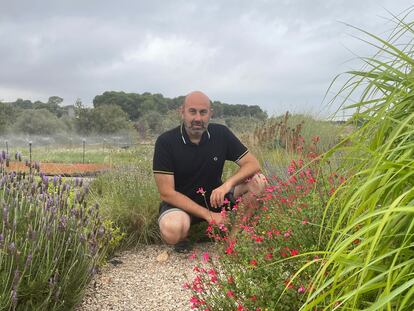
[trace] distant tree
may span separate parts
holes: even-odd
[[[21,112],[16,121],[14,127],[17,132],[21,132],[27,134],[49,135],[53,134],[57,132],[65,131],[65,128],[63,128],[62,124],[56,116],[47,109],[26,109]]]
[[[112,92],[105,92],[101,95],[94,96],[93,105],[95,109],[104,105],[116,105],[122,108],[123,111],[127,113],[127,114],[131,120],[136,120],[142,115],[141,106],[141,97],[139,94],[120,92],[110,91]]]
[[[59,104],[63,103],[63,98],[62,98],[58,96],[53,96],[49,97],[47,104],[52,105],[61,105]]]
[[[140,122],[143,122],[150,131],[154,133],[159,133],[163,131],[163,127],[162,122],[163,124],[163,118],[161,114],[159,112],[155,111],[148,111],[140,120]]]
[[[119,106],[113,105],[105,105],[92,110],[92,117],[94,124],[94,128],[95,132],[107,134],[111,133],[115,133],[123,129],[127,129],[129,124],[128,121],[128,116]]]
[[[175,98],[173,98],[170,103],[169,101],[168,108],[170,110],[175,110],[179,108],[183,103],[185,98],[185,96],[180,96]]]
[[[15,107],[25,109],[32,109],[33,107],[33,103],[29,100],[24,100],[20,98],[13,103],[12,101],[11,105],[12,103]]]
[[[167,113],[167,111],[175,110],[182,105],[185,97],[181,96],[172,99],[166,98],[160,93],[153,94],[146,92],[142,94],[110,91],[112,92],[105,92],[101,95],[95,96],[93,103],[95,108],[105,105],[116,105],[122,108],[122,110],[128,114],[130,120],[136,121],[146,114],[151,111],[156,111],[163,115]],[[212,105],[214,112],[214,118],[228,117],[232,116],[237,117],[250,117],[262,119],[268,118],[266,112],[262,111],[260,107],[256,105],[252,106],[244,105],[233,105],[222,103],[219,101],[214,101]]]
[[[0,102],[0,135],[10,131],[11,126],[15,123],[19,111],[20,110],[13,105],[14,104],[8,103],[4,103]]]
[[[218,101],[214,101],[213,103],[212,101],[213,117],[214,118],[221,118],[223,115],[223,107],[222,103]]]
[[[74,106],[78,106],[75,109],[76,113],[75,122],[75,126],[78,133],[86,135],[94,133],[101,133],[105,134],[114,133],[129,127],[128,119],[128,115],[118,106],[114,105],[104,105],[97,108],[92,109],[86,108],[79,102]]]

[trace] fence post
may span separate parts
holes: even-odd
[[[83,155],[82,162],[84,165],[85,161],[85,137],[83,140]]]
[[[31,176],[32,172],[32,141],[29,141],[29,173]]]

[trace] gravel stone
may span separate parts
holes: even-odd
[[[192,281],[195,275],[192,269],[201,259],[189,259],[189,254],[181,254],[174,252],[170,246],[162,245],[148,245],[136,250],[123,252],[114,258],[95,275],[88,287],[83,300],[75,311],[135,310],[151,310],[164,311],[191,310],[189,301],[191,296],[190,290],[184,289],[182,284]],[[195,252],[199,255],[204,252],[214,253],[214,243],[200,243],[193,246]]]

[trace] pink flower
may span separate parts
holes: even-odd
[[[305,288],[302,286],[300,286],[297,291],[299,292],[297,293],[304,293],[305,292]]]
[[[220,223],[219,228],[222,232],[227,232],[228,231],[227,227],[223,224],[221,224]]]
[[[231,202],[226,198],[225,198],[223,202],[223,204],[227,204]]]
[[[233,291],[232,290],[228,290],[226,294],[229,298],[234,298],[235,296]]]
[[[250,260],[249,264],[250,262],[250,265],[255,266],[257,266],[257,261],[255,259],[251,259],[253,260]]]
[[[204,196],[206,192],[207,191],[203,191],[205,190],[201,187],[199,188],[197,188],[199,189],[195,192],[198,193]]]
[[[195,252],[192,252],[189,256],[188,258],[191,260],[195,259],[197,257]]]
[[[202,259],[204,262],[208,262],[210,258],[209,253],[208,252],[204,252],[202,255]]]

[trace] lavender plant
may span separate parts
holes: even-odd
[[[106,248],[110,239],[110,234],[103,224],[98,205],[91,207],[87,205],[88,186],[78,182],[74,185],[56,176],[52,179],[44,175],[36,176],[19,172],[5,172],[5,153],[0,153],[0,285],[0,310],[70,310],[80,301],[82,293],[100,261],[105,256]]]

